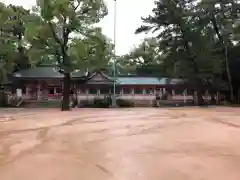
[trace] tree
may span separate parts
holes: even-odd
[[[120,66],[120,68],[121,72],[135,74],[142,76],[157,76],[162,77],[168,75],[167,68],[163,62],[162,61],[163,57],[160,50],[158,40],[155,38],[147,38],[143,40],[143,42],[136,47],[132,49],[129,53],[124,55],[117,58],[117,62]]]
[[[0,46],[0,85],[4,84],[7,80],[7,74],[12,72],[13,63],[13,55],[15,52],[15,43],[14,39],[9,31],[9,17],[11,14],[11,10],[4,5],[6,4],[0,3]]]
[[[98,28],[95,28],[89,29],[88,36],[81,39],[77,38],[73,40],[70,44],[70,56],[74,61],[74,67],[83,70],[88,71],[92,71],[96,69],[104,69],[108,67],[109,63],[112,59],[113,55],[113,45],[112,45],[110,40],[102,33],[102,29],[97,27]],[[81,48],[83,50],[78,50]]]
[[[157,64],[161,63],[161,54],[160,54],[158,42],[156,38],[146,38],[148,39],[144,39],[144,40],[139,46],[135,48],[130,52],[128,57],[130,61],[134,62],[139,65],[146,65]]]
[[[10,15],[8,21],[9,28],[8,31],[14,39],[16,43],[16,51],[14,57],[14,71],[15,71],[32,67],[31,66],[31,63],[27,55],[28,51],[27,45],[24,37],[26,21],[27,23],[28,19],[30,19],[32,15],[29,10],[25,9],[24,8],[20,6],[16,6],[11,4],[8,7],[10,11]]]
[[[12,59],[12,55],[15,50],[14,40],[12,38],[8,32],[9,31],[5,31],[8,29],[8,25],[7,23],[10,13],[9,9],[2,3],[0,3],[0,48],[0,105],[3,106],[7,105],[7,97],[4,91],[3,90],[3,86],[6,82],[7,84],[7,75],[12,72],[13,63]]]
[[[14,71],[31,67],[30,63],[28,56],[27,57],[28,50],[26,42],[24,38],[25,26],[29,18],[31,18],[32,14],[27,10],[22,7],[18,6],[11,5],[7,6],[5,4],[1,3],[0,4],[0,25],[1,27],[0,32],[1,38],[0,47],[1,45],[0,54],[0,58],[2,62],[1,65],[1,82],[6,81],[7,81],[7,74],[11,74]]]
[[[226,1],[218,0],[213,0],[215,1],[207,0],[203,0],[198,3],[197,8],[197,13],[201,20],[198,25],[200,25],[205,28],[205,31],[207,31],[212,34],[212,38],[215,40],[216,44],[215,49],[219,49],[215,52],[218,53],[224,60],[225,71],[227,75],[229,83],[231,98],[232,102],[234,97],[233,94],[231,75],[231,70],[229,64],[229,56],[230,48],[234,46],[232,43],[232,39],[231,37],[234,31],[234,29],[237,25],[238,24],[239,14],[238,10],[240,6],[240,2],[233,0],[224,0]]]
[[[164,58],[164,62],[176,77],[186,78],[191,85],[197,92],[198,105],[203,105],[202,93],[204,84],[208,79],[212,79],[214,75],[221,72],[221,63],[219,62],[219,58],[212,50],[215,44],[211,34],[206,33],[204,30],[205,27],[200,25],[201,20],[198,16],[196,9],[197,0],[160,0],[155,2],[156,6],[153,10],[153,15],[148,16],[147,18],[142,18],[145,25],[137,29],[136,33],[147,32],[158,32],[157,38],[159,39],[160,47],[161,52]]]
[[[33,35],[31,39],[31,35],[28,35],[28,38],[37,45],[32,47],[32,52],[36,53],[36,46],[44,46],[41,53],[46,53],[43,51],[47,50],[56,56],[56,62],[59,66],[59,70],[64,76],[64,81],[63,79],[64,87],[63,92],[62,111],[70,110],[69,104],[69,100],[71,81],[71,72],[76,68],[74,67],[75,61],[69,56],[72,54],[71,51],[72,46],[70,44],[74,41],[76,46],[77,45],[80,47],[83,54],[85,54],[84,41],[79,41],[76,43],[76,38],[82,39],[82,37],[88,37],[89,33],[89,29],[95,24],[99,22],[107,13],[107,9],[102,0],[37,0],[36,12],[39,13],[41,18],[38,22],[34,21],[28,25],[28,33]],[[38,41],[42,41],[41,45]],[[74,40],[72,40],[74,35]]]
[[[129,54],[127,54],[120,56],[116,56],[116,71],[118,75],[125,74],[136,74],[136,69],[137,65],[136,62],[132,61],[131,60],[131,56],[130,58]],[[109,67],[111,74],[112,75],[113,75],[113,71],[112,71],[114,64],[112,63],[110,63],[110,67]]]

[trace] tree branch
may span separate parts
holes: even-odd
[[[65,47],[67,45],[68,41],[68,38],[70,37],[68,37],[71,31],[69,27],[70,26],[67,26],[67,18],[65,15],[63,23],[63,27],[65,27],[66,27],[66,29],[64,28],[63,33],[63,46]]]
[[[62,41],[58,38],[55,31],[51,22],[48,22],[48,24],[52,33],[53,36],[57,43],[61,44],[59,45],[62,46],[63,45]]]
[[[56,58],[58,63],[61,64],[62,62],[61,61],[61,57],[58,50],[56,50],[56,55],[57,57]]]
[[[81,4],[81,0],[76,1],[79,3],[75,6],[73,1],[71,4],[71,5],[74,11],[76,11]]]
[[[221,44],[224,44],[224,41],[220,33],[219,28],[217,24],[217,22],[214,14],[212,12],[211,15],[211,22],[214,28],[216,34]]]
[[[79,6],[80,6],[81,2],[80,0],[79,0],[77,5],[74,9],[75,12]]]

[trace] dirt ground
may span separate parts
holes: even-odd
[[[77,109],[70,112],[61,112],[57,109],[46,110],[38,109],[30,109],[0,110],[0,180],[227,180],[240,180],[240,108],[218,108],[191,108],[161,109],[147,108],[131,109]]]

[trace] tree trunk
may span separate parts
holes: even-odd
[[[70,103],[70,92],[71,80],[70,73],[65,73],[67,74],[64,74],[63,84],[64,84],[63,94],[63,98],[62,102],[61,111],[69,111],[71,109],[69,105]]]
[[[75,88],[73,94],[73,108],[77,107],[78,105],[78,97],[77,88]]]
[[[210,91],[210,94],[211,98],[210,103],[211,105],[215,105],[216,103],[215,95],[213,91]]]
[[[195,105],[199,106],[203,106],[204,105],[203,92],[202,83],[201,79],[197,78],[195,80],[196,85],[195,83],[196,91],[196,96],[197,104]]]
[[[221,35],[217,22],[216,18],[214,14],[215,13],[211,13],[211,22],[213,26],[215,32],[221,44],[224,44],[223,37]]]
[[[197,92],[197,105],[199,106],[203,106],[204,104],[204,100],[202,95],[204,94],[202,93],[201,89],[198,89]]]

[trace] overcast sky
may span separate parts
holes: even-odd
[[[141,25],[141,16],[146,16],[150,14],[152,9],[154,6],[154,0],[117,0],[117,33],[116,42],[117,54],[123,54],[129,52],[135,45],[139,44],[146,35],[144,34],[139,35],[135,35],[134,32],[137,27]],[[108,16],[103,19],[100,24],[103,29],[104,34],[106,34],[109,38],[113,39],[114,31],[113,32],[114,22],[114,17],[113,19],[114,11],[114,0],[105,0],[108,7],[109,12]],[[15,4],[24,6],[26,8],[31,8],[31,6],[35,5],[35,0],[0,0],[0,1],[4,2],[8,4]]]

